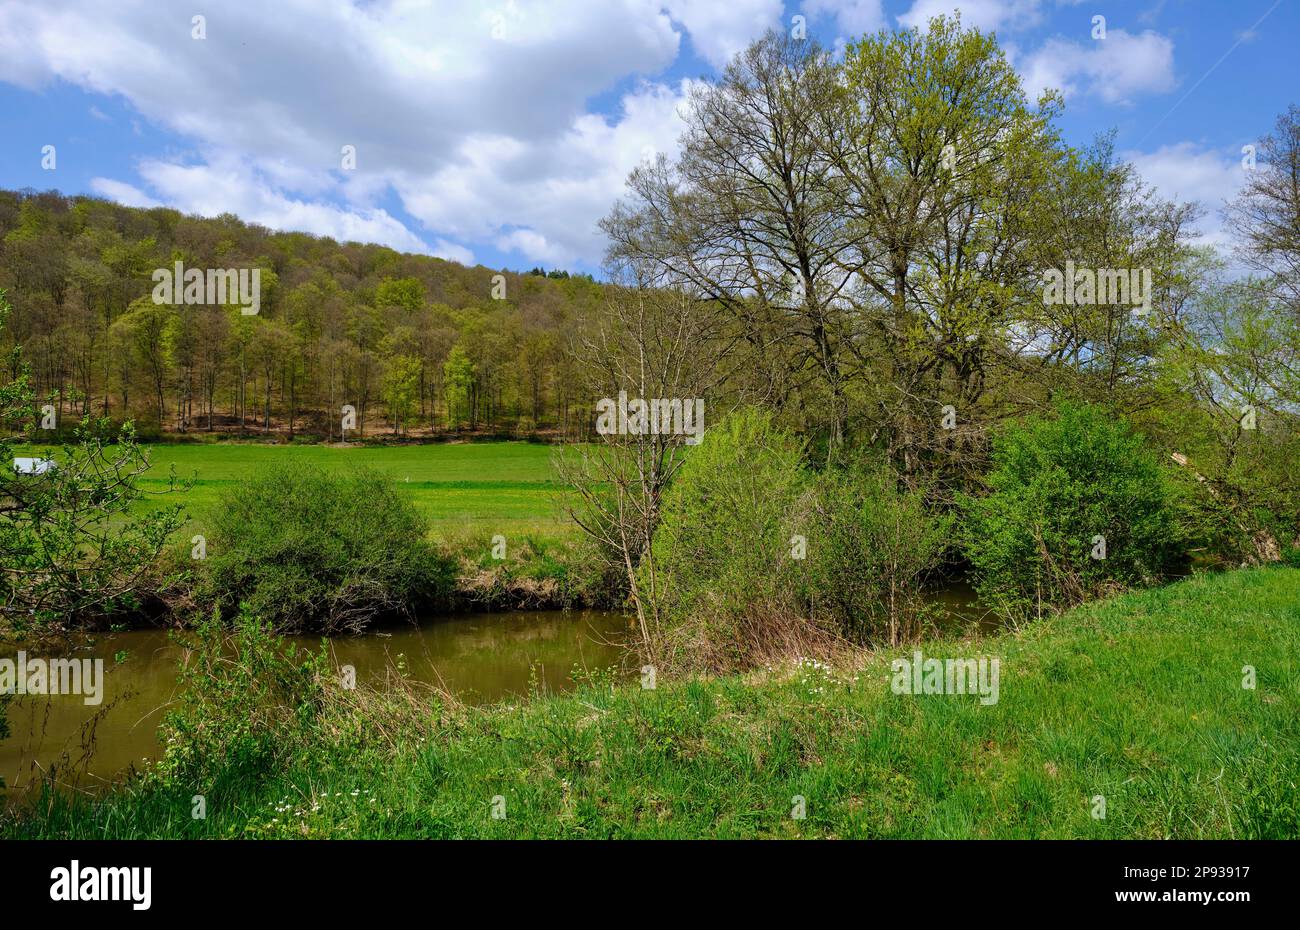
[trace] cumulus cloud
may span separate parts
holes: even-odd
[[[157,200],[195,213],[236,212],[262,224],[470,258],[466,241],[505,242],[528,258],[598,261],[603,247],[594,225],[622,190],[626,175],[647,148],[670,146],[682,129],[675,113],[682,89],[647,82],[627,92],[611,116],[588,113],[588,100],[623,86],[629,75],[658,75],[678,57],[684,27],[703,56],[718,62],[781,19],[781,0],[736,0],[724,5],[688,0],[553,0],[549,2],[452,0],[434,5],[406,0],[281,0],[271,5],[222,0],[205,1],[206,39],[191,38],[191,8],[178,3],[127,6],[106,17],[98,0],[67,0],[54,9],[39,0],[15,0],[0,6],[0,79],[33,89],[64,80],[90,92],[123,97],[133,110],[193,145],[140,163],[140,179],[100,178],[94,190],[140,203]],[[415,232],[377,204],[393,193],[424,229]],[[343,146],[355,147],[356,170],[343,170]]]
[[[1222,223],[1222,207],[1234,198],[1245,180],[1245,171],[1238,153],[1199,146],[1190,141],[1161,147],[1151,152],[1125,152],[1122,157],[1134,164],[1142,178],[1162,197],[1184,203],[1196,201],[1204,208],[1204,215],[1194,226],[1204,243],[1222,247],[1231,246]]]
[[[206,39],[191,38],[193,9],[177,0],[122,5],[107,17],[99,0],[10,0],[0,5],[0,79],[36,90],[61,81],[108,97],[178,137],[165,151],[137,161],[136,177],[95,178],[94,191],[134,205],[164,204],[202,214],[233,212],[265,225],[472,260],[474,247],[506,249],[530,262],[596,264],[605,248],[597,223],[624,189],[627,172],[653,152],[675,150],[689,85],[655,80],[678,59],[685,35],[700,56],[717,66],[769,27],[786,28],[781,0],[490,0],[372,0],[205,1]],[[1151,31],[1134,36],[1116,28],[1104,42],[1086,44],[1056,38],[1018,64],[1034,87],[1053,86],[1115,102],[1173,86],[1171,41]],[[1040,0],[914,0],[899,20],[918,23],[931,13],[959,7],[968,25],[1019,28],[1039,16]],[[831,20],[843,34],[856,36],[884,25],[881,0],[807,0],[790,11]],[[355,169],[344,170],[344,147],[355,152]]]
[[[717,68],[722,68],[732,57],[769,28],[781,26],[783,0],[665,0],[664,7],[675,21],[680,22],[690,34],[692,44],[701,57]]]
[[[100,177],[95,177],[90,181],[92,190],[105,197],[130,207],[137,207],[150,208],[161,206],[160,202],[149,196],[131,184],[111,179]]]
[[[307,231],[345,241],[351,240],[377,243],[408,252],[430,253],[432,249],[402,223],[382,209],[348,209],[325,202],[294,198],[285,194],[250,164],[233,156],[212,156],[210,163],[184,164],[148,159],[139,166],[140,174],[165,202],[184,212],[208,216],[232,212],[247,221],[274,229]]]
[[[1173,40],[1150,29],[1133,35],[1122,29],[1109,29],[1106,38],[1081,42],[1055,37],[1017,63],[1030,96],[1035,97],[1047,88],[1056,88],[1066,96],[1094,95],[1109,103],[1125,103],[1142,94],[1163,93],[1173,89],[1176,83],[1173,71]]]
[[[986,31],[1028,27],[1038,22],[1040,17],[1040,0],[914,0],[911,7],[897,18],[904,27],[918,27],[923,29],[930,19],[938,15],[951,16],[955,11],[960,13],[963,25]]]
[[[842,36],[855,39],[864,35],[873,33],[885,25],[885,18],[883,13],[881,0],[807,0],[802,5],[802,11],[814,15],[829,15],[833,17]]]

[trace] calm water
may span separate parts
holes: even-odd
[[[526,611],[441,618],[361,636],[334,638],[329,645],[336,666],[353,665],[359,681],[382,679],[389,669],[401,663],[410,679],[446,688],[467,702],[484,703],[525,695],[537,687],[554,692],[571,690],[573,669],[602,670],[625,664],[626,644],[634,638],[634,619],[617,613],[594,611]],[[88,707],[80,695],[16,697],[7,710],[12,736],[0,742],[0,775],[11,789],[31,784],[54,765],[63,778],[84,771],[77,783],[90,789],[160,754],[156,730],[175,694],[178,662],[182,652],[161,629],[72,637],[66,644],[50,643],[26,650],[31,657],[104,659],[103,703]],[[942,608],[942,624],[992,629],[969,588],[955,584],[928,597]],[[319,646],[319,637],[297,637],[293,640],[310,649]],[[18,647],[0,642],[0,658],[13,658]]]
[[[574,666],[591,671],[621,664],[632,627],[622,614],[594,611],[537,611],[461,616],[390,629],[381,633],[330,640],[334,663],[354,666],[359,682],[383,677],[387,669],[402,661],[411,679],[445,687],[467,702],[485,703],[528,693],[531,687],[559,691],[571,689]],[[8,707],[11,736],[0,742],[0,775],[11,788],[27,785],[53,764],[62,772],[87,771],[81,783],[89,788],[159,754],[156,730],[176,690],[177,664],[182,651],[163,630],[138,630],[76,638],[25,649],[30,657],[104,659],[103,703],[87,707],[82,695],[19,696]],[[18,647],[0,642],[0,657],[14,658]],[[304,646],[317,647],[320,638],[294,638]]]

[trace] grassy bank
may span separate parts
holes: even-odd
[[[591,683],[570,697],[541,697],[521,705],[472,710],[429,699],[413,704],[371,694],[362,707],[339,711],[281,766],[258,773],[221,773],[211,784],[129,784],[97,801],[51,796],[3,822],[0,833],[13,837],[389,837],[1300,837],[1300,570],[1270,567],[1203,577],[1077,609],[1021,632],[978,641],[940,641],[923,644],[926,657],[996,656],[1001,662],[999,701],[984,707],[975,696],[897,695],[890,692],[890,660],[911,650],[862,657],[832,671],[808,664],[751,676],[659,685],[655,691]],[[207,819],[191,818],[194,794],[207,795]],[[806,798],[806,819],[791,817],[795,796]],[[1242,688],[1244,665],[1256,669],[1256,688]],[[504,798],[504,819],[491,817],[493,797]],[[1093,818],[1098,794],[1106,799],[1105,819]]]

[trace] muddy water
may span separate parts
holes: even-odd
[[[559,692],[573,688],[573,670],[598,671],[626,665],[626,646],[635,636],[631,619],[621,614],[596,611],[529,611],[435,618],[358,637],[339,637],[328,641],[335,666],[354,666],[358,681],[377,680],[399,664],[411,679],[444,687],[469,703],[488,703],[541,690]],[[175,696],[179,649],[162,630],[137,630],[76,638],[27,650],[32,657],[103,659],[104,676],[102,703],[90,707],[81,695],[21,696],[8,706],[11,737],[0,741],[0,776],[11,789],[30,785],[55,765],[62,781],[74,777],[80,786],[92,789],[159,755],[157,727]],[[977,606],[973,591],[959,584],[929,594],[929,601],[939,608],[939,627],[977,627],[990,633],[996,624]],[[15,658],[17,647],[0,641],[0,658]],[[301,637],[294,640],[309,649],[319,646],[320,638]]]
[[[329,644],[336,664],[354,666],[358,681],[381,678],[389,667],[401,665],[411,679],[444,687],[468,702],[483,703],[526,695],[537,688],[557,692],[573,688],[572,670],[601,670],[621,665],[632,628],[622,614],[593,611],[532,611],[437,618],[364,636],[332,639]],[[12,790],[30,784],[53,765],[62,773],[84,772],[78,783],[92,788],[159,754],[157,727],[175,695],[178,658],[182,652],[163,630],[138,630],[89,636],[24,649],[32,657],[104,660],[102,703],[88,706],[84,695],[18,696],[7,706],[11,737],[0,742],[0,776]],[[0,642],[0,658],[16,658],[18,647]],[[297,638],[304,647],[316,648],[320,638]]]

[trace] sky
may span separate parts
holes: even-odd
[[[163,205],[206,217],[228,212],[263,226],[368,242],[499,269],[558,268],[599,274],[606,243],[596,224],[621,194],[629,171],[658,152],[674,153],[689,85],[715,77],[731,56],[769,28],[791,28],[800,15],[810,35],[832,50],[865,33],[923,25],[930,15],[960,10],[964,24],[995,32],[1032,96],[1049,85],[1063,91],[1066,107],[1059,124],[1068,143],[1083,146],[1113,128],[1118,149],[1163,196],[1206,206],[1198,230],[1207,242],[1230,246],[1218,212],[1243,179],[1243,147],[1256,144],[1290,103],[1300,104],[1300,0],[650,0],[187,0],[3,0],[0,4],[0,186],[96,195],[137,207]]]

